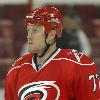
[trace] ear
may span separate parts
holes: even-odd
[[[55,42],[56,32],[55,30],[51,30],[49,33],[47,38],[46,41],[48,44],[51,44]]]

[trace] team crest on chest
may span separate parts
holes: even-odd
[[[46,100],[50,98],[50,96],[51,98],[53,93],[53,100],[58,100],[60,95],[60,91],[59,87],[55,84],[57,82],[53,81],[40,81],[31,83],[25,85],[20,88],[18,93],[19,99],[20,100]]]

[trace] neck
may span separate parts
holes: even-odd
[[[39,58],[37,58],[37,64],[41,64],[45,62],[46,60],[47,59],[48,59],[51,54],[57,49],[56,44],[55,42],[53,45],[51,45],[44,55],[43,57]]]
[[[41,63],[41,65],[48,59],[50,58],[48,57],[51,57],[53,53],[54,51],[55,53],[56,48],[57,50],[56,43],[54,43],[54,44],[50,46],[48,50],[45,52],[44,56],[40,58],[38,57],[34,57],[34,61],[37,67],[38,68],[37,64],[38,65],[40,65]]]
[[[43,57],[49,55],[57,49],[56,44],[55,42],[54,44],[50,46],[48,50],[47,50],[43,56]],[[39,56],[43,54],[44,50],[41,50],[41,52],[37,53],[37,56]]]

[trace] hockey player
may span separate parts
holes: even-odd
[[[13,64],[8,73],[6,78],[5,91],[5,100],[100,100],[100,80],[98,75],[96,71],[96,66],[94,62],[89,58],[85,55],[73,49],[63,49],[57,48],[56,43],[56,41],[61,35],[63,27],[62,16],[60,12],[57,8],[53,7],[44,7],[42,8],[38,8],[34,10],[27,15],[26,16],[25,23],[27,27],[28,37],[27,35],[28,43],[28,48],[29,54],[26,55],[19,59]]]

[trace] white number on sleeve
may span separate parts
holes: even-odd
[[[99,75],[97,74],[93,75],[91,75],[89,76],[89,80],[93,80],[93,91],[95,92],[97,88],[96,79],[98,80],[99,84],[99,90],[100,88],[100,82]]]

